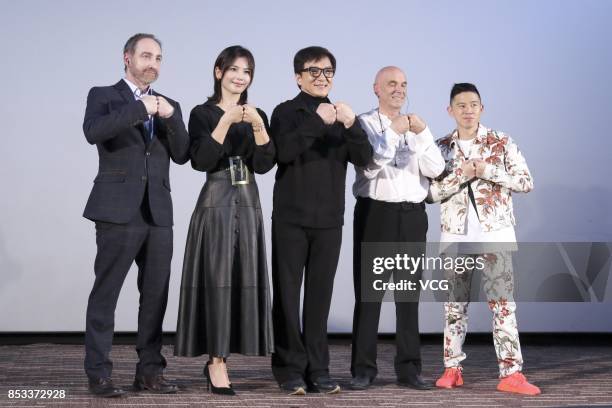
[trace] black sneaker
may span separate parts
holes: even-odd
[[[329,394],[334,394],[340,392],[341,389],[338,383],[330,378],[329,375],[323,375],[313,380],[309,380],[307,391],[310,392],[319,392]]]
[[[280,384],[279,385],[280,389],[290,395],[305,395],[307,386],[305,382],[300,378],[292,380],[289,380]]]

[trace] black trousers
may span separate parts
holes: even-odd
[[[138,267],[137,283],[140,294],[138,320],[138,332],[136,348],[139,358],[136,370],[137,375],[154,375],[162,371],[167,364],[161,353],[162,341],[162,325],[167,302],[173,239],[172,227],[161,227],[153,225],[147,205],[143,207],[128,224],[119,224],[96,222],[96,233],[97,253],[94,266],[95,281],[89,297],[86,318],[85,351],[84,367],[88,378],[101,378],[110,377],[112,373],[112,362],[109,356],[113,339],[115,310],[121,287],[134,260]]]
[[[353,331],[351,365],[352,376],[364,375],[374,379],[377,374],[377,339],[382,296],[380,292],[380,300],[375,302],[362,301],[361,242],[416,242],[425,244],[428,225],[424,204],[402,203],[391,203],[359,197],[354,211],[353,274],[354,278],[355,304],[353,320]],[[418,317],[418,301],[402,301],[396,297],[396,341],[397,353],[395,359],[395,371],[400,382],[408,376],[421,373],[420,340]],[[416,257],[421,256],[421,249],[411,248],[415,253],[408,255]],[[421,270],[415,274],[416,279],[420,278]]]
[[[272,369],[275,379],[280,383],[299,378],[310,380],[329,373],[329,354],[327,334],[327,324],[335,276],[342,239],[342,227],[317,229],[303,227],[273,220],[272,233],[273,322],[275,346],[275,352],[272,356]],[[300,290],[304,278],[304,294],[302,318],[302,331],[300,327]]]

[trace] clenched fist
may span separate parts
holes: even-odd
[[[263,120],[256,109],[256,108],[251,105],[243,105],[244,111],[243,117],[243,121],[251,124],[255,126],[263,126]]]
[[[338,102],[335,104],[336,114],[336,120],[344,124],[345,128],[349,128],[354,124],[356,116],[350,106],[342,102]]]
[[[418,116],[414,114],[409,114],[406,116],[408,116],[410,123],[410,127],[409,129],[412,133],[417,134],[421,133],[426,127],[426,125],[424,121]]]
[[[232,124],[241,122],[243,120],[244,110],[243,106],[237,105],[226,110],[221,119],[230,125]]]
[[[466,178],[470,180],[475,177],[476,173],[476,171],[475,164],[473,160],[467,160],[462,164],[461,169],[463,174]]]
[[[146,110],[148,115],[153,115],[157,114],[158,110],[158,106],[157,97],[156,97],[152,95],[143,95],[140,100],[144,103]]]
[[[172,116],[174,112],[174,108],[164,97],[158,96],[156,97],[157,101],[157,111],[158,115],[162,118],[168,118]]]
[[[408,115],[400,115],[393,119],[390,127],[398,134],[405,134],[410,128],[411,124]]]
[[[473,159],[472,161],[474,166],[475,172],[475,176],[479,178],[482,178],[487,164],[483,159]]]
[[[333,104],[325,103],[320,103],[316,111],[316,112],[321,118],[326,125],[333,125],[336,121],[336,110]]]

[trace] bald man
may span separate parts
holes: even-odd
[[[376,75],[373,90],[379,101],[378,107],[359,116],[359,120],[373,148],[373,158],[367,166],[356,168],[356,180],[352,190],[357,200],[354,213],[354,237],[353,256],[355,301],[351,368],[353,389],[364,389],[370,386],[377,374],[377,337],[381,303],[385,291],[373,290],[374,279],[385,282],[390,279],[390,272],[375,276],[370,272],[362,276],[361,263],[361,244],[371,242],[411,242],[408,256],[419,257],[424,249],[428,224],[424,201],[427,195],[429,184],[428,178],[435,178],[444,170],[445,162],[428,127],[420,117],[414,114],[402,114],[401,110],[406,101],[407,79],[401,69],[392,66],[382,68]],[[396,346],[395,369],[399,385],[425,391],[432,387],[421,378],[420,339],[418,321],[418,284],[417,292],[407,299],[395,293],[396,313]],[[422,269],[408,277],[413,280],[419,280]],[[400,276],[394,273],[394,282],[400,281]]]

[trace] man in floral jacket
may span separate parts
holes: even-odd
[[[444,254],[462,258],[462,265],[480,265],[484,290],[487,295],[488,305],[494,316],[493,335],[500,373],[499,391],[531,395],[539,395],[540,389],[528,382],[521,372],[523,365],[513,299],[513,276],[511,252],[516,246],[512,200],[511,192],[529,192],[533,187],[533,181],[525,160],[514,141],[507,134],[489,129],[480,124],[480,118],[483,108],[478,90],[473,84],[459,83],[452,87],[448,114],[456,120],[457,128],[449,135],[436,141],[446,162],[445,172],[431,182],[428,201],[433,202],[441,201],[441,238]],[[445,303],[444,356],[445,371],[435,385],[442,388],[451,388],[463,385],[461,362],[467,357],[462,350],[467,328],[467,309],[473,271],[480,268],[476,267],[460,272],[451,270],[445,271],[449,282],[449,300]]]

